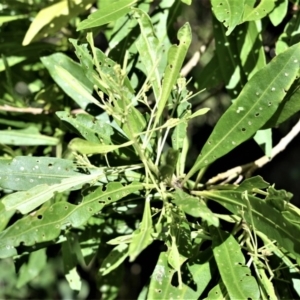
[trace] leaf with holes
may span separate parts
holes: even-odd
[[[260,231],[267,235],[271,239],[275,240],[284,248],[299,258],[300,256],[300,242],[298,238],[300,234],[300,228],[292,223],[291,221],[286,219],[276,208],[268,204],[265,200],[249,195],[245,198],[245,193],[240,191],[226,190],[221,191],[205,191],[193,192],[193,193],[215,201],[221,204],[232,213],[243,217],[248,224],[254,223],[255,230]],[[251,211],[247,208],[251,206]]]
[[[212,237],[212,244],[214,256],[216,262],[223,282],[227,290],[230,299],[259,299],[260,293],[257,282],[254,277],[250,275],[251,273],[250,268],[245,265],[245,258],[241,250],[241,247],[232,235],[221,230],[219,228],[211,227],[210,230]]]
[[[200,169],[207,166],[219,158],[223,156],[255,134],[277,110],[286,93],[294,81],[298,73],[300,57],[300,44],[296,44],[273,59],[267,66],[255,73],[243,89],[238,97],[222,116],[216,125],[212,133],[203,147],[195,163],[187,175],[185,180],[189,178]]]
[[[261,0],[256,6],[256,0],[245,0],[244,8],[243,21],[243,22],[259,20],[265,17],[266,16],[274,9],[276,0]]]
[[[176,288],[173,283],[174,277],[176,271],[169,266],[168,261],[167,252],[161,252],[156,266],[152,274],[147,298],[150,299],[200,299],[199,298],[211,280],[216,269],[211,249],[209,249],[200,252],[195,258],[191,259],[185,264],[181,268],[183,284],[181,289]]]
[[[287,120],[298,112],[300,111],[300,103],[299,99],[300,95],[300,81],[296,80],[281,103],[280,104],[276,112],[275,113],[267,122],[263,127],[264,129],[267,128],[276,127]]]
[[[56,115],[62,120],[67,122],[73,126],[87,141],[94,143],[100,143],[102,142],[107,145],[112,143],[112,137],[114,134],[114,129],[111,125],[96,118],[90,115],[86,114],[80,114],[72,115],[66,112],[60,111],[62,112],[56,112]]]
[[[102,263],[99,271],[102,276],[104,276],[108,274],[115,269],[120,266],[128,256],[128,244],[122,243],[112,249],[108,256],[104,259]]]
[[[76,171],[76,166],[72,160],[62,159],[58,158],[44,157],[18,156],[12,159],[0,159],[0,187],[4,189],[17,190],[27,190],[41,184],[48,184],[48,185],[60,183],[64,179],[71,177],[84,175],[77,170]]]
[[[239,0],[229,0],[231,1],[224,0],[226,1],[220,0],[213,0],[211,1],[212,7],[212,9],[217,19],[227,27],[227,30],[226,35],[230,35],[230,34],[239,23],[241,23],[244,7],[244,2]]]
[[[47,206],[42,207],[37,211],[20,219],[0,233],[0,258],[3,258],[16,255],[16,248],[22,243],[26,246],[31,246],[40,243],[51,241],[58,238],[62,230],[68,227],[78,228],[85,224],[91,217],[103,209],[103,207],[119,200],[142,189],[144,184],[136,182],[126,185],[116,182],[112,182],[106,185],[106,189],[101,186],[91,191],[88,195],[84,196],[83,201],[77,205],[61,201]]]
[[[104,80],[107,78],[111,80],[111,82],[119,85],[122,89],[122,94],[126,94],[129,98],[134,94],[134,90],[132,87],[129,79],[125,72],[120,69],[120,65],[111,59],[104,53],[101,50],[94,46],[94,40],[92,34],[88,33],[87,36],[87,40],[92,50],[94,61],[93,61],[97,71],[101,77],[105,74]]]
[[[211,289],[208,294],[207,300],[222,300],[226,299],[227,294],[226,289],[222,281],[220,280],[218,284]]]
[[[130,12],[130,8],[138,1],[136,0],[117,0],[119,1],[103,0],[98,10],[92,14],[88,16],[87,20],[83,20],[77,27],[77,30],[81,30],[96,27],[115,21],[124,15]]]
[[[147,198],[145,202],[144,212],[143,213],[143,217],[139,227],[133,234],[131,242],[129,247],[128,254],[130,258],[130,261],[134,261],[139,254],[148,246],[152,243],[153,239],[152,236],[153,230],[152,217],[151,215],[150,200]]]
[[[61,180],[61,182],[56,184],[50,185],[44,184],[36,186],[26,191],[17,192],[6,196],[3,198],[2,202],[7,210],[18,210],[23,214],[27,214],[41,205],[53,197],[56,192],[61,193],[68,190],[81,188],[83,184],[91,182],[101,177],[106,177],[102,170],[89,175],[83,175],[75,176]]]
[[[177,190],[173,193],[174,198],[173,202],[177,205],[187,214],[192,216],[196,218],[201,218],[206,221],[210,225],[212,225],[218,227],[219,225],[219,220],[212,212],[207,206],[205,202],[201,199],[192,196],[179,189],[175,189]]]

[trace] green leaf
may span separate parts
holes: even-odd
[[[27,59],[26,58],[25,56],[10,56],[6,58],[7,63],[9,67],[11,67]],[[5,69],[4,59],[2,58],[0,58],[0,72],[5,71],[6,67]]]
[[[268,187],[269,187],[270,184],[268,182],[264,181],[262,177],[260,176],[253,176],[255,177],[248,178],[243,181],[237,188],[236,190],[243,191],[248,191],[249,193],[253,193],[254,191],[254,189],[264,189]]]
[[[179,189],[175,189],[177,190],[173,193],[174,198],[173,202],[177,205],[186,213],[192,216],[197,218],[201,218],[206,221],[207,221],[209,225],[212,225],[218,227],[219,225],[219,220],[211,211],[203,200],[192,196]]]
[[[223,300],[228,298],[226,298],[227,294],[226,289],[222,281],[220,279],[220,282],[209,291],[207,299],[210,300]]]
[[[246,81],[242,73],[242,70],[240,58],[240,54],[238,50],[237,43],[238,39],[242,39],[246,32],[242,30],[238,32],[243,36],[238,36],[234,35],[226,36],[225,32],[225,28],[213,17],[213,30],[216,43],[215,43],[218,68],[220,70],[220,74],[218,74],[217,78],[221,75],[226,88],[232,98],[236,97],[242,89],[243,85]]]
[[[199,70],[196,75],[195,78],[196,83],[197,81],[198,89],[201,90],[205,89],[209,90],[221,84],[223,79],[221,68],[219,62],[219,60],[216,54],[214,54],[210,61],[205,65],[203,69]]]
[[[161,92],[161,75],[158,68],[156,67],[159,63],[161,58],[161,54],[159,52],[159,41],[155,34],[153,26],[149,17],[146,13],[139,9],[134,9],[134,15],[137,20],[139,24],[141,32],[140,36],[135,43],[138,51],[141,62],[145,66],[146,76],[151,75],[150,82],[152,83],[156,101],[158,100]]]
[[[1,26],[5,23],[11,22],[16,20],[23,19],[29,17],[26,15],[15,15],[13,16],[1,16],[0,19],[0,26]]]
[[[290,20],[285,27],[283,32],[279,37],[276,43],[275,47],[276,51],[275,51],[277,55],[282,52],[286,50],[289,47],[295,44],[299,41],[300,27],[300,15],[298,14],[293,14]]]
[[[263,127],[263,128],[267,128],[276,127],[287,120],[299,111],[300,111],[300,105],[299,96],[300,98],[299,80],[296,80],[281,103],[280,104],[277,110],[273,116],[269,119]]]
[[[33,41],[43,38],[48,37],[49,35],[58,31],[74,17],[88,9],[95,0],[86,0],[74,1],[62,0],[52,5],[47,7],[40,10],[33,20],[26,34],[22,43],[23,46],[27,45]]]
[[[29,254],[28,261],[27,263],[23,263],[19,271],[19,274],[18,279],[16,284],[16,288],[19,289],[34,279],[38,276],[39,276],[42,271],[46,266],[47,261],[46,248],[42,248],[42,249],[32,252]]]
[[[251,21],[243,24],[239,28],[239,32],[237,40],[237,45],[241,62],[241,65],[244,73],[248,80],[258,71],[263,68],[266,64],[265,52],[263,48],[262,38],[261,34],[262,30],[260,22]]]
[[[276,0],[261,0],[256,6],[256,0],[245,0],[244,12],[243,17],[243,22],[250,21],[260,20],[268,14],[274,9]]]
[[[281,213],[274,207],[268,204],[265,200],[249,195],[245,196],[245,193],[238,191],[222,190],[224,191],[213,191],[193,192],[193,194],[200,195],[213,200],[219,203],[234,214],[242,216],[248,224],[254,223],[255,230],[260,231],[267,235],[270,239],[275,240],[284,248],[298,257],[300,257],[300,242],[298,238],[300,234],[300,228],[295,225],[283,217]],[[251,211],[247,208],[251,206]]]
[[[191,42],[191,30],[190,26],[187,22],[186,24],[182,26],[178,32],[177,37],[179,41],[179,45],[172,45],[168,52],[168,62],[165,70],[164,77],[162,84],[162,92],[159,101],[155,120],[155,124],[158,124],[158,121],[165,108],[167,102],[173,87],[176,83],[178,77],[183,63],[188,50],[189,46]]]
[[[118,182],[113,182],[106,185],[106,189],[99,187],[84,197],[83,201],[80,204],[76,205],[62,201],[46,207],[43,207],[34,213],[18,220],[9,227],[0,233],[0,258],[3,258],[16,255],[16,248],[22,243],[26,246],[31,246],[36,244],[54,240],[58,238],[62,230],[70,227],[79,228],[84,224],[94,215],[101,211],[103,207],[119,200],[136,191],[143,189],[143,184],[135,182],[127,185],[123,185]]]
[[[40,157],[18,156],[12,159],[0,159],[0,187],[4,189],[17,190],[27,190],[41,184],[47,184],[49,185],[59,183],[64,179],[76,176],[83,174],[76,171],[76,166],[72,160],[48,157]]]
[[[11,218],[15,213],[15,211],[6,211],[5,207],[1,200],[0,205],[0,231],[4,230],[6,227]]]
[[[54,80],[66,94],[70,96],[81,108],[86,109],[87,105],[91,103],[98,105],[98,101],[91,95],[93,90],[93,85],[91,81],[86,77],[81,66],[73,61],[67,56],[61,53],[56,53],[52,55],[47,57],[42,57],[41,60],[44,65],[48,70],[50,74]]]
[[[191,176],[200,169],[210,164],[220,157],[221,157],[249,138],[266,123],[276,111],[279,105],[298,74],[300,57],[300,45],[298,44],[293,46],[275,58],[265,67],[253,75],[238,97],[225,113],[221,117],[204,146],[194,165],[187,175],[185,180]]]
[[[152,274],[147,299],[194,299],[199,299],[212,278],[215,270],[215,264],[213,261],[213,256],[210,248],[204,251],[200,251],[198,255],[195,258],[188,260],[188,262],[182,266],[181,270],[182,272],[183,284],[181,289],[175,287],[172,280],[176,271],[169,266],[168,261],[167,252],[161,252],[158,261]]]
[[[56,112],[56,115],[62,120],[67,122],[73,126],[87,141],[94,143],[98,143],[102,140],[104,144],[112,144],[111,138],[114,133],[113,127],[109,124],[90,115],[86,114],[80,114],[72,115],[66,112],[60,111],[62,112]]]
[[[150,199],[146,198],[143,216],[142,220],[139,227],[133,234],[132,240],[129,247],[128,254],[130,258],[130,261],[134,261],[139,254],[148,246],[152,243],[153,240],[152,235],[153,231],[152,220],[150,204]]]
[[[244,7],[244,1],[237,0],[223,1],[215,0],[211,0],[212,6],[213,11],[217,19],[227,27],[227,30],[226,35],[230,35],[230,34],[239,23],[241,23]]]
[[[122,264],[127,257],[129,253],[128,248],[128,244],[121,243],[112,249],[108,256],[104,259],[102,263],[99,271],[102,276],[106,275],[115,269],[121,264]]]
[[[272,133],[271,129],[264,129],[257,131],[254,137],[253,138],[257,144],[258,144],[265,154],[266,156],[271,157],[272,147]]]
[[[135,142],[133,141],[129,141],[121,145],[102,145],[104,144],[90,142],[79,138],[75,138],[70,142],[68,147],[73,151],[76,151],[82,154],[106,154],[113,151],[123,147],[127,147],[133,144]]]
[[[31,146],[46,145],[55,146],[59,144],[59,139],[57,138],[44,135],[40,134],[38,128],[34,127],[28,127],[28,128],[16,130],[0,130],[0,143],[8,145],[25,146]]]
[[[283,20],[287,13],[288,9],[288,0],[277,0],[275,8],[273,9],[269,15],[269,17],[273,25],[274,26],[278,26]]]
[[[72,290],[79,291],[81,290],[82,282],[81,278],[78,272],[76,266],[77,268],[78,261],[73,244],[75,243],[72,241],[76,238],[75,235],[69,234],[67,234],[67,239],[66,241],[62,243],[62,255],[64,268],[64,272],[67,282],[68,280],[69,285]]]
[[[242,252],[239,244],[232,235],[221,230],[219,228],[211,227],[210,230],[212,237],[212,244],[214,256],[223,282],[231,299],[259,299],[260,295],[259,289],[256,281],[254,277],[250,275],[251,271],[245,264],[245,258]]]
[[[176,166],[179,154],[179,152],[178,151],[171,148],[169,148],[165,156],[165,160],[164,164],[161,165],[159,170],[160,172],[161,180],[166,180],[167,182],[171,182]]]
[[[35,209],[50,199],[58,192],[63,192],[75,188],[81,188],[83,184],[84,184],[105,176],[104,172],[100,171],[90,175],[81,175],[68,178],[64,179],[59,183],[51,185],[44,184],[36,186],[26,191],[18,192],[5,196],[2,201],[7,211],[8,210],[19,210],[22,214],[26,214]]]
[[[96,27],[115,21],[121,17],[129,12],[131,7],[138,1],[136,0],[113,0],[115,1],[107,0],[103,0],[98,10],[92,14],[85,20],[78,24],[77,30],[81,30]]]

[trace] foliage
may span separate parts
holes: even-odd
[[[271,1],[233,0],[227,1],[211,0],[214,44],[207,48],[208,59],[195,79],[188,80],[180,74],[192,42],[192,28],[180,13],[193,1],[78,0],[42,1],[4,0],[1,6],[0,24],[1,46],[0,75],[1,134],[0,185],[1,189],[0,216],[0,266],[9,272],[1,272],[0,286],[7,285],[0,292],[2,298],[57,297],[83,299],[94,294],[89,277],[104,300],[122,297],[121,288],[127,263],[132,263],[152,245],[163,245],[150,277],[141,291],[138,299],[278,299],[300,298],[299,278],[300,242],[299,209],[290,203],[291,194],[266,182],[259,176],[249,177],[240,183],[210,184],[204,180],[205,170],[213,163],[250,138],[271,145],[271,128],[279,125],[299,111],[298,80],[300,56],[300,46],[298,42],[299,12],[295,1]],[[191,164],[189,158],[190,149],[189,125],[205,116],[210,109],[197,106],[195,86],[207,89],[206,93],[221,85],[233,102],[218,121],[195,161]],[[270,60],[263,48],[263,29],[269,24],[286,24],[276,44],[276,57]],[[108,45],[100,50],[97,44],[98,35],[107,37]],[[297,12],[289,17],[287,8],[292,5]]]

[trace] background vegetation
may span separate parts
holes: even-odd
[[[299,205],[300,201],[298,152],[299,141],[293,140],[299,131],[299,108],[300,14],[297,0],[249,0],[155,1],[115,0],[3,0],[0,5],[0,232],[0,274],[0,299],[174,299],[220,299],[294,299],[300,297],[299,267],[300,248]]]

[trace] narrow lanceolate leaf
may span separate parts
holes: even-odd
[[[239,244],[232,235],[221,230],[219,228],[211,227],[210,229],[212,236],[212,244],[214,256],[223,282],[226,287],[230,299],[259,299],[260,293],[257,283],[254,277],[250,275],[251,271],[245,264],[245,258],[242,252]]]
[[[78,64],[73,61],[65,55],[61,53],[57,53],[47,57],[42,57],[41,60],[44,65],[48,70],[54,81],[60,86],[62,90],[74,100],[81,108],[85,109],[89,103],[93,103],[97,105],[98,101],[91,95],[93,90],[93,84],[85,75],[82,67]]]
[[[43,243],[58,238],[62,230],[69,226],[72,227],[79,228],[88,221],[90,217],[102,210],[103,207],[119,200],[126,196],[139,190],[143,189],[143,184],[136,182],[126,185],[125,186],[117,182],[113,182],[106,185],[106,189],[103,191],[103,187],[99,187],[87,195],[80,204],[76,205],[62,201],[56,203],[50,206],[43,207],[34,213],[24,217],[0,233],[0,258],[2,258],[16,255],[16,248],[22,243],[27,246],[31,246],[37,243]]]
[[[54,137],[50,137],[45,135],[40,134],[39,130],[35,127],[28,127],[28,128],[17,130],[0,130],[0,143],[3,144],[9,145],[26,146],[49,145],[55,146],[59,143],[59,139]]]
[[[287,0],[279,0],[281,1],[277,1],[276,6],[269,15],[269,17],[271,21],[274,26],[278,26],[283,20],[287,13],[289,1]]]
[[[77,151],[82,154],[107,154],[105,153],[111,152],[123,147],[127,147],[133,144],[135,142],[133,141],[129,141],[121,145],[108,145],[97,143],[90,142],[79,138],[74,138],[69,144],[69,148],[74,151]]]
[[[63,192],[71,189],[75,187],[79,188],[86,183],[91,182],[99,177],[105,177],[103,171],[90,175],[86,175],[76,176],[62,180],[61,183],[50,185],[44,184],[36,186],[27,191],[17,192],[4,197],[2,201],[7,211],[8,210],[19,210],[22,214],[26,214],[35,209],[53,197],[56,192]]]
[[[243,22],[249,21],[253,21],[262,19],[264,17],[274,9],[276,0],[261,0],[257,6],[256,4],[256,0],[245,0],[244,9]]]
[[[108,274],[115,269],[122,263],[124,262],[128,255],[128,245],[124,243],[121,243],[112,249],[108,256],[104,259],[100,268],[99,272],[100,272],[102,276],[104,276]]]
[[[199,252],[199,254],[194,258],[188,260],[188,263],[183,265],[181,269],[182,277],[186,279],[188,278],[188,282],[184,281],[181,289],[180,289],[172,284],[172,278],[174,277],[176,270],[172,269],[168,262],[167,252],[162,252],[159,257],[158,262],[152,274],[149,288],[148,299],[199,299],[201,295],[209,283],[215,270],[215,264],[213,261],[213,256],[210,249],[207,250]]]
[[[107,0],[103,1],[102,0],[99,10],[90,15],[87,19],[83,21],[77,26],[77,30],[81,30],[89,28],[97,27],[108,23],[114,21],[115,21],[121,17],[129,12],[131,7],[132,6],[138,1],[136,0],[120,0],[116,1]]]
[[[296,44],[273,59],[267,66],[255,73],[234,102],[222,116],[216,125],[212,133],[205,144],[193,167],[187,175],[185,179],[189,178],[200,169],[208,165],[229,152],[237,146],[255,134],[277,110],[279,105],[294,81],[298,73],[300,57],[300,44]]]
[[[135,14],[133,15],[137,18],[140,28],[141,34],[136,42],[136,46],[138,50],[140,55],[140,59],[142,63],[146,69],[146,76],[152,75],[150,77],[150,81],[153,85],[153,90],[157,101],[161,92],[161,76],[159,73],[159,69],[155,66],[157,66],[160,60],[160,55],[158,50],[159,46],[159,41],[155,34],[151,20],[146,13],[139,9],[134,9]]]
[[[0,159],[0,187],[4,189],[17,190],[15,191],[26,190],[42,184],[50,184],[48,185],[59,183],[64,179],[82,174],[76,171],[76,166],[72,160],[63,159],[47,157],[40,157],[18,156],[12,159]]]
[[[248,224],[253,224],[256,230],[264,233],[271,239],[277,241],[279,245],[300,258],[300,242],[298,237],[300,234],[300,228],[282,215],[273,205],[269,205],[265,200],[249,195],[246,197],[244,192],[236,191],[224,190],[222,191],[212,191],[192,192],[195,194],[203,196],[219,203],[234,214],[239,215],[245,219]],[[248,207],[251,207],[251,211],[249,211]]]
[[[294,83],[283,100],[280,104],[276,112],[275,113],[267,122],[263,127],[264,128],[268,128],[275,127],[282,123],[291,117],[299,111],[300,111],[300,103],[299,99],[300,97],[300,84],[299,79],[294,82]]]
[[[97,143],[102,142],[106,144],[111,144],[111,138],[114,134],[114,130],[112,126],[101,120],[99,120],[92,116],[87,114],[78,114],[72,115],[64,111],[60,111],[55,114],[62,120],[67,122],[73,126],[86,140],[90,142]]]
[[[283,32],[279,37],[276,43],[275,50],[275,51],[277,55],[282,52],[286,50],[289,47],[295,44],[299,41],[298,37],[300,33],[300,15],[298,14],[293,14],[290,20],[286,25]]]
[[[130,257],[130,261],[134,261],[137,256],[149,245],[151,244],[153,240],[152,235],[153,231],[152,220],[150,204],[150,201],[148,197],[145,202],[145,204],[143,216],[140,226],[133,234],[132,240],[130,244],[128,254]]]
[[[229,35],[238,24],[241,23],[244,7],[244,1],[238,0],[222,1],[216,0],[212,0],[211,2],[213,11],[217,19],[222,23],[228,28],[226,34],[227,35]]]
[[[159,100],[157,112],[155,122],[156,125],[165,107],[173,87],[176,83],[178,77],[184,60],[190,44],[191,42],[191,30],[190,26],[187,22],[183,27],[181,27],[179,31],[177,36],[179,41],[179,45],[172,45],[168,53],[168,62],[165,70],[164,77],[162,85],[162,91],[161,96]]]
[[[62,28],[69,22],[69,20],[81,13],[89,9],[94,1],[95,0],[85,0],[75,1],[61,0],[61,1],[40,10],[33,20],[26,34],[22,43],[23,46],[27,45],[35,40],[40,39],[47,37],[51,34],[58,32]]]

